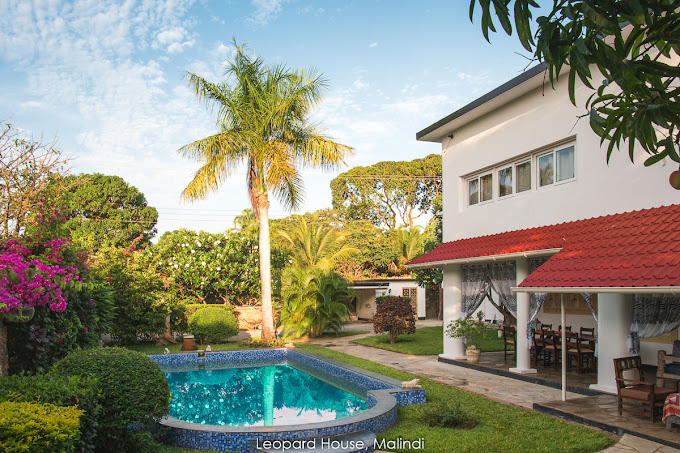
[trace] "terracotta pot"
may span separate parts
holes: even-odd
[[[476,348],[475,346],[471,346],[466,349],[466,351],[467,361],[471,363],[478,363],[480,358],[481,350]]]

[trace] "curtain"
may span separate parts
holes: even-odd
[[[461,265],[462,281],[462,319],[469,317],[481,304],[486,296],[488,288],[488,265]]]
[[[629,348],[632,354],[639,354],[640,348],[639,338],[649,338],[661,335],[667,333],[680,326],[680,296],[666,295],[635,295],[633,313],[633,321],[631,327],[631,336],[629,340]]]
[[[512,315],[516,317],[517,306],[516,295],[511,288],[517,285],[515,261],[505,261],[503,262],[497,262],[489,266],[490,287],[499,295],[499,301]]]
[[[581,293],[581,295],[585,300],[587,305],[590,310],[593,317],[597,324],[598,320],[598,319],[591,302],[592,296],[591,294],[585,293]]]
[[[530,293],[529,319],[526,327],[527,345],[530,349],[533,343],[532,325],[542,307],[547,297],[547,293]],[[551,257],[541,257],[537,258],[529,258],[529,273],[531,274],[547,261]]]

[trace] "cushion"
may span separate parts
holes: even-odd
[[[680,363],[678,362],[674,362],[670,363],[666,363],[665,368],[665,373],[676,374],[680,375]]]
[[[621,376],[624,380],[639,381],[641,380],[641,377],[639,369],[635,368],[632,369],[622,370],[622,376]]]
[[[672,355],[675,357],[680,357],[680,340],[675,340],[673,344]]]

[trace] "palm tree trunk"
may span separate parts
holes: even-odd
[[[261,340],[269,340],[274,338],[274,331],[271,282],[271,264],[270,237],[268,217],[268,212],[269,204],[266,193],[257,195],[257,212],[260,229],[259,234],[259,250],[260,268],[261,290],[262,312],[262,323]]]

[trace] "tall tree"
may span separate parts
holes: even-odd
[[[368,220],[378,227],[395,228],[399,224],[412,227],[415,220],[428,212],[432,201],[441,191],[442,162],[441,155],[433,154],[424,158],[406,162],[385,161],[366,167],[355,167],[333,179],[331,185],[334,208],[347,218]]]
[[[9,123],[0,122],[0,236],[18,236],[32,219],[30,214],[35,214],[39,209],[46,188],[52,178],[65,175],[68,170],[66,166],[69,158],[63,155],[54,142],[47,144],[40,139],[34,140],[26,136]]]
[[[470,0],[470,16],[472,20],[477,2],[481,7],[481,25],[484,36],[489,40],[489,31],[496,32],[491,10],[492,5],[502,28],[508,34],[513,34],[512,15],[517,34],[522,45],[533,54],[534,59],[547,65],[547,72],[551,81],[556,81],[565,65],[569,67],[568,87],[571,100],[575,105],[575,82],[577,77],[594,92],[585,104],[593,131],[607,144],[607,157],[608,161],[614,149],[627,140],[629,156],[633,160],[636,141],[649,156],[644,163],[651,166],[667,157],[680,164],[680,69],[677,62],[680,57],[680,11],[677,0],[554,0],[549,14],[537,18],[537,31],[532,35],[532,9],[539,6],[535,0]],[[601,75],[592,70],[598,68]]]
[[[111,246],[115,248],[128,246],[137,238],[136,243],[146,245],[155,234],[158,214],[154,207],[149,206],[145,197],[137,188],[128,184],[120,177],[97,173],[91,174],[70,175],[51,184],[49,189],[57,192],[51,199],[53,204],[65,207],[70,213],[70,219],[63,225],[70,231],[72,239],[90,250],[97,251],[102,247]]]
[[[226,81],[218,84],[212,83],[193,73],[187,73],[188,84],[193,88],[199,99],[204,101],[217,113],[218,133],[183,146],[178,151],[182,156],[204,162],[180,197],[186,201],[200,200],[216,189],[243,163],[247,168],[247,188],[251,203],[260,225],[259,246],[263,320],[261,337],[266,340],[274,337],[270,259],[270,239],[268,215],[270,191],[288,210],[300,207],[302,196],[301,168],[336,169],[352,151],[349,147],[338,143],[325,136],[308,118],[312,110],[321,100],[323,91],[327,90],[327,82],[323,77],[310,70],[292,71],[283,65],[267,66],[261,58],[248,56],[243,47],[235,44],[237,51],[225,70]]]
[[[332,270],[337,261],[360,253],[359,249],[350,245],[346,241],[350,232],[343,232],[318,220],[315,215],[309,223],[303,217],[298,216],[298,221],[291,231],[279,230],[278,235],[284,239],[291,254],[292,265],[301,268],[317,268],[325,270]]]

